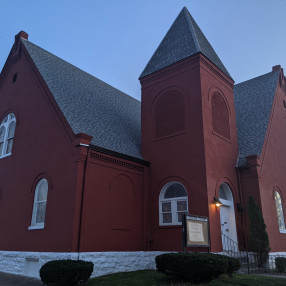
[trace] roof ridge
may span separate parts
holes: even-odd
[[[234,87],[235,87],[242,84],[249,82],[253,80],[258,79],[260,78],[271,74],[280,73],[280,71],[276,71],[274,72],[270,71],[270,72],[257,76],[247,80],[241,82],[234,85]]]
[[[214,49],[186,7],[184,7],[174,21],[150,59],[139,77],[139,79],[165,68],[192,56],[200,52],[225,74],[232,79],[229,73],[216,53]]]
[[[183,10],[187,19],[187,21],[189,25],[191,33],[193,37],[194,42],[196,46],[198,52],[201,52],[202,51],[195,31],[193,25],[192,20],[191,22],[192,18],[192,17],[190,13],[186,7],[184,7]]]
[[[179,17],[183,11],[184,8],[186,8],[185,6],[175,19],[170,27],[167,31],[163,38],[160,42],[158,46],[155,50],[150,58],[150,59],[143,70],[139,77],[139,79],[142,77],[146,76],[144,75],[143,75],[145,71],[146,70],[147,70],[149,64],[152,60],[152,59],[160,48],[161,44],[167,36],[170,31],[171,31],[173,26],[175,25],[176,21]]]

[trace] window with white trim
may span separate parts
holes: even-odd
[[[48,183],[46,179],[41,179],[38,183],[35,190],[34,202],[32,216],[31,225],[28,229],[37,229],[44,228],[45,219],[46,207],[48,191]]]
[[[276,209],[278,221],[279,231],[282,233],[286,233],[284,217],[283,213],[282,202],[280,194],[276,191],[275,194],[275,199]]]
[[[0,125],[0,158],[2,158],[11,155],[12,153],[13,140],[15,131],[16,123],[16,119],[14,114],[10,112],[3,120]]]
[[[185,188],[181,183],[177,182],[168,182],[162,189],[160,193],[159,202],[159,224],[163,226],[166,225],[182,225],[182,214],[188,213],[188,201],[187,192]]]

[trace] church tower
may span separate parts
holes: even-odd
[[[145,159],[151,161],[148,188],[150,234],[149,239],[150,243],[149,248],[159,250],[181,250],[181,215],[185,212],[194,215],[209,217],[211,247],[211,251],[221,251],[222,246],[221,235],[220,209],[214,205],[214,197],[219,197],[221,184],[227,184],[231,190],[233,196],[234,216],[237,222],[235,207],[239,199],[235,167],[238,154],[237,136],[233,92],[233,80],[221,61],[187,9],[183,8],[146,66],[139,78],[142,86],[141,128],[142,132],[142,154]]]

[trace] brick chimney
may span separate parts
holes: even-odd
[[[15,36],[15,40],[18,38],[22,38],[28,40],[28,34],[26,32],[22,31],[21,31]]]
[[[280,71],[281,69],[281,65],[276,65],[272,67],[272,72]]]

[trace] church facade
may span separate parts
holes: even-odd
[[[249,196],[253,196],[261,210],[266,224],[272,252],[286,253],[286,232],[284,216],[286,209],[286,152],[284,147],[286,140],[286,90],[283,69],[275,65],[270,72],[236,85],[221,61],[187,9],[183,8],[140,76],[142,95],[140,102],[68,63],[30,42],[25,31],[18,34],[0,76],[0,225],[2,230],[0,238],[1,270],[36,277],[39,267],[46,261],[56,258],[80,258],[94,261],[98,274],[154,267],[153,259],[159,252],[182,251],[182,215],[186,213],[209,218],[210,252],[222,252],[226,247],[222,239],[225,235],[239,246],[248,249],[248,226],[247,205]],[[207,251],[207,248],[188,248],[188,251]],[[219,207],[214,203],[218,200],[223,204]]]

